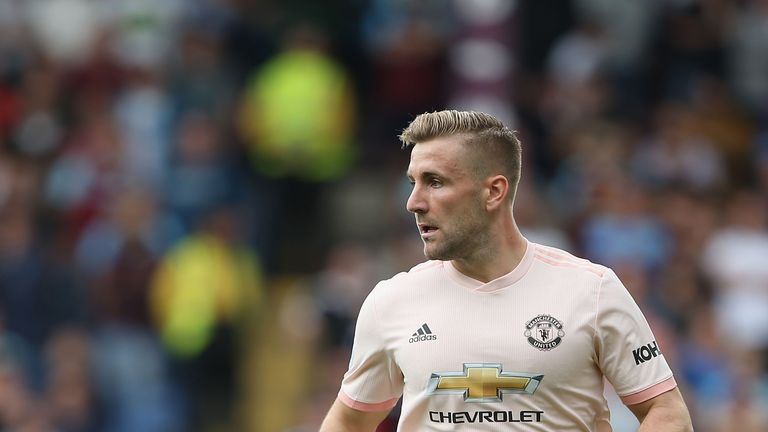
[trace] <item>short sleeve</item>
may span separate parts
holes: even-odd
[[[596,321],[596,347],[599,366],[605,376],[611,383],[624,403],[629,405],[643,402],[676,387],[672,372],[644,316],[639,307],[613,271],[607,271],[602,278],[598,298]]]
[[[349,368],[344,377],[339,394],[339,399],[344,403],[352,408],[364,411],[381,411],[391,409],[397,402],[403,391],[403,374],[391,356],[391,352],[386,345],[385,338],[380,329],[380,321],[381,317],[377,310],[376,303],[376,297],[378,289],[384,289],[380,283],[366,299],[362,306],[358,317]]]

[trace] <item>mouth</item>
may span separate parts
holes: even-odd
[[[435,233],[437,230],[438,232],[438,227],[437,227],[433,225],[418,223],[418,227],[423,238],[429,237]]]

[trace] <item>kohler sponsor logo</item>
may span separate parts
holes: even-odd
[[[639,365],[656,357],[661,354],[656,341],[654,341],[636,349],[632,351],[635,363]]]

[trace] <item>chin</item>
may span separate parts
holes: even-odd
[[[444,261],[452,258],[446,254],[445,251],[440,250],[436,250],[425,245],[424,252],[425,257],[429,260],[440,260]]]
[[[429,260],[433,260],[438,259],[435,254],[433,250],[432,250],[427,246],[425,246],[423,252],[424,256]]]

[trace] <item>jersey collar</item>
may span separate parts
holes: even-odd
[[[534,247],[530,242],[526,240],[526,250],[522,259],[513,270],[506,274],[486,283],[480,281],[465,275],[456,269],[450,261],[443,261],[443,267],[450,279],[465,287],[478,292],[493,292],[507,287],[519,281],[529,270],[533,261],[534,252],[533,254]]]

